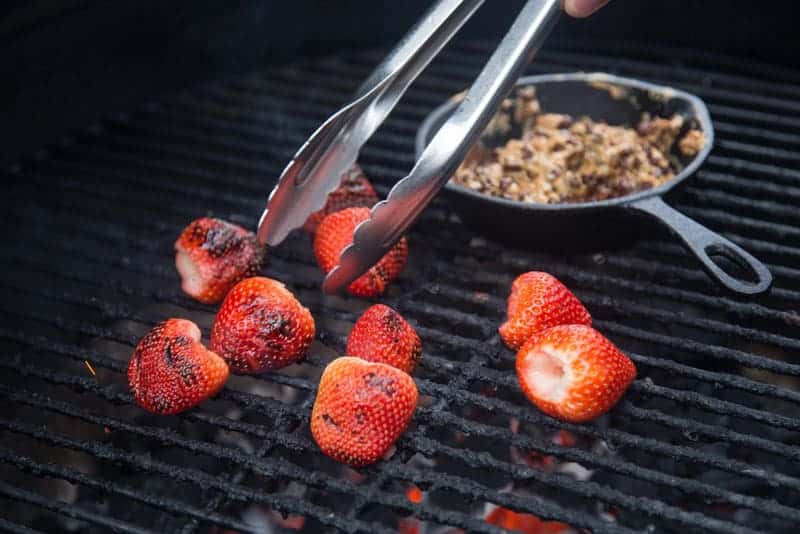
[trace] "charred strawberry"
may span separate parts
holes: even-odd
[[[613,344],[593,328],[583,325],[559,325],[535,334],[526,342],[517,355],[516,368],[520,385],[527,398],[543,412],[556,418],[572,422],[584,422],[599,417],[615,405],[636,376],[636,369],[632,361]]]
[[[499,328],[500,335],[506,345],[513,350],[518,350],[533,334],[553,326],[564,324],[576,324],[591,325],[591,316],[575,295],[553,276],[547,273],[533,271],[522,274],[514,280],[508,301],[506,322]]]
[[[265,256],[265,248],[259,244],[254,234],[237,225],[219,219],[203,217],[190,223],[181,234],[175,244],[176,255],[175,260],[176,267],[182,279],[182,288],[184,292],[201,302],[208,304],[219,302],[235,284],[245,278],[258,275]]]
[[[315,335],[315,323],[311,314],[282,283],[265,277],[253,277],[238,283],[228,294],[218,312],[212,328],[211,349],[227,361],[234,373],[255,373],[282,368],[300,359],[310,347]]]
[[[183,319],[169,319],[158,324],[140,340],[130,359],[127,374],[129,387],[137,403],[150,412],[165,415],[175,414],[195,406],[219,392],[228,378],[229,370],[225,361],[216,354],[208,350],[200,343],[201,334],[197,324]]]
[[[362,222],[369,218],[371,211],[367,208],[349,208],[331,214],[324,218],[318,229],[314,242],[314,251],[318,263],[326,274],[338,264],[340,251],[351,243],[354,230]],[[366,273],[357,279],[348,287],[348,291],[355,296],[368,297],[374,297],[382,294],[390,283],[399,276],[406,262],[408,251],[406,238],[402,237],[397,244]]]
[[[347,340],[346,351],[347,355],[361,358],[368,361],[385,363],[408,373],[412,373],[422,354],[421,340],[414,329],[400,314],[390,307],[382,304],[378,304],[370,307],[362,314],[355,324]]]
[[[418,396],[416,385],[408,374],[386,364],[367,362],[359,358],[343,357],[335,360],[326,367],[321,378],[311,417],[311,432],[316,442],[324,453],[335,460],[357,467],[374,463],[382,458],[406,429],[416,408]]]
[[[323,209],[311,214],[304,225],[303,230],[311,234],[315,234],[320,223],[329,214],[351,207],[371,207],[378,201],[378,197],[370,182],[359,165],[355,164],[350,170],[343,174],[340,186],[330,194]]]

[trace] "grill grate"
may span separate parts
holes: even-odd
[[[720,140],[705,167],[675,201],[678,208],[744,246],[769,264],[777,282],[771,294],[754,302],[722,295],[662,230],[653,228],[653,239],[624,249],[590,254],[549,254],[510,249],[475,236],[451,215],[443,198],[436,199],[410,235],[411,262],[385,300],[417,325],[426,352],[415,377],[423,397],[413,425],[391,459],[357,473],[324,459],[310,438],[307,423],[320,368],[343,347],[349,327],[367,302],[323,295],[307,237],[298,236],[272,252],[267,274],[285,281],[314,313],[320,331],[312,354],[303,365],[257,377],[235,377],[216,400],[175,418],[155,418],[134,407],[123,381],[127,358],[140,335],[165,316],[188,316],[208,332],[214,310],[183,297],[172,264],[172,241],[187,221],[206,212],[253,227],[273,178],[310,131],[348,96],[382,54],[361,52],[296,64],[201,87],[93,126],[3,173],[9,184],[3,257],[0,395],[0,531],[31,532],[64,530],[139,532],[261,532],[288,516],[305,518],[304,530],[396,531],[399,517],[416,517],[428,533],[445,526],[473,532],[499,532],[483,520],[487,502],[598,532],[656,531],[787,532],[800,522],[800,314],[800,230],[798,226],[800,119],[800,72],[691,51],[617,44],[599,48],[573,44],[542,52],[531,73],[601,69],[678,86],[707,99]],[[619,407],[595,425],[565,425],[542,415],[523,400],[513,373],[513,357],[496,335],[510,282],[517,273],[535,268],[552,272],[572,287],[597,319],[595,324],[633,357],[640,375]],[[423,115],[469,83],[491,50],[486,43],[460,43],[442,53],[362,153],[362,164],[382,195],[413,164],[412,137]],[[404,496],[411,483],[426,492],[418,505]],[[561,430],[575,435],[571,447],[552,438]]]

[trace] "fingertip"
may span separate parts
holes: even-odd
[[[578,18],[584,18],[589,16],[597,11],[610,1],[608,0],[564,0],[564,8],[568,15]]]

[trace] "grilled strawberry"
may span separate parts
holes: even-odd
[[[314,339],[315,323],[311,314],[282,283],[265,277],[253,277],[238,283],[228,294],[220,308],[213,324],[211,338],[211,348],[227,361],[233,371],[237,373],[256,373],[280,368],[295,362],[305,354]]]
[[[216,354],[206,349],[200,342],[201,334],[197,325],[189,320],[179,319],[169,319],[158,324],[140,340],[131,357],[128,368],[128,383],[136,402],[146,410],[163,415],[176,414],[192,407],[214,395],[222,388],[230,373],[226,362]]]
[[[517,355],[516,368],[519,381],[523,391],[530,401],[546,414],[569,422],[583,422],[599,417],[615,405],[636,376],[636,369],[632,361],[607,339],[591,327],[583,325],[559,325],[535,334],[526,342]]]
[[[208,304],[219,302],[235,284],[245,278],[258,274],[265,256],[265,248],[259,244],[254,234],[237,225],[218,219],[204,217],[193,221],[182,232],[175,244],[176,255],[175,260],[176,267],[182,279],[182,288],[184,292],[201,302]]]
[[[359,165],[354,164],[349,171],[343,174],[340,186],[330,194],[324,207],[320,210],[311,214],[304,225],[303,230],[313,235],[324,217],[337,211],[352,207],[371,207],[378,201],[378,197],[372,186]]]
[[[331,458],[355,467],[371,464],[381,459],[404,431],[411,419],[416,407],[418,396],[416,385],[408,374],[386,364],[369,362],[353,357],[343,357],[335,360],[326,367],[321,378],[311,417],[311,432],[320,449]]]
[[[349,208],[331,214],[324,218],[318,229],[314,242],[314,251],[318,263],[326,274],[338,264],[340,251],[351,243],[354,230],[362,222],[369,218],[370,212],[369,208]],[[405,264],[408,252],[406,238],[402,237],[397,244],[366,273],[357,279],[348,287],[348,291],[355,296],[368,297],[374,297],[383,293],[389,284],[399,276]]]
[[[508,301],[507,320],[499,329],[500,336],[510,349],[517,350],[534,334],[547,328],[562,324],[578,324],[591,325],[591,316],[575,295],[553,276],[547,273],[530,271],[521,275],[514,280]]]
[[[369,361],[385,363],[410,374],[416,366],[422,354],[421,340],[414,329],[400,314],[390,307],[382,304],[377,304],[368,308],[360,317],[355,324],[347,340],[346,352],[347,356],[354,356]]]

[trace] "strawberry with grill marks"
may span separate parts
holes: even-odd
[[[253,277],[245,280],[236,285],[228,294],[220,308],[213,324],[211,338],[211,348],[227,361],[235,373],[255,373],[282,368],[300,359],[310,347],[315,335],[315,323],[311,314],[284,285],[277,281],[264,277]]]
[[[164,415],[176,414],[192,407],[213,396],[222,388],[228,377],[229,371],[225,361],[200,343],[201,334],[196,324],[185,319],[169,319],[157,325],[141,339],[130,359],[127,373],[129,387],[137,403],[148,411]]]
[[[266,249],[259,244],[254,234],[237,225],[218,219],[204,217],[191,222],[181,234],[175,244],[176,255],[175,260],[176,267],[182,279],[182,288],[184,292],[201,302],[208,304],[219,302],[236,283],[245,278],[259,274],[266,255]]]
[[[329,214],[351,207],[370,207],[378,202],[378,196],[361,168],[358,164],[354,164],[350,170],[343,174],[341,183],[338,188],[330,194],[323,209],[311,214],[304,225],[303,230],[311,234],[315,234],[321,221]]]
[[[409,373],[413,372],[422,355],[422,346],[420,338],[412,326],[396,311],[390,307],[382,304],[377,304],[370,307],[360,316],[347,339],[346,354],[370,361],[385,363]]]
[[[378,461],[387,453],[409,424],[417,405],[418,393],[415,383],[408,374],[386,364],[369,362],[353,357],[343,357],[335,360],[326,367],[320,381],[311,417],[311,434],[322,451],[331,458],[355,467],[367,465]]]
[[[323,220],[318,229],[314,242],[314,252],[318,263],[325,273],[329,272],[338,264],[341,251],[352,242],[353,232],[359,224],[369,218],[371,211],[367,208],[348,208],[329,215]],[[397,279],[405,266],[408,253],[407,239],[403,236],[378,262],[365,273],[350,284],[347,290],[353,295],[363,297],[375,297],[384,293],[390,283]]]

